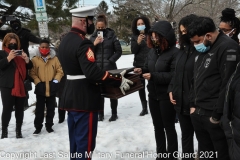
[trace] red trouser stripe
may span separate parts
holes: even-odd
[[[89,125],[88,140],[88,156],[91,151],[92,143],[92,139],[93,125],[93,112],[90,112],[89,115]],[[91,158],[88,158],[88,160],[91,160]]]

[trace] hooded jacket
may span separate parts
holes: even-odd
[[[155,32],[161,35],[168,40],[169,48],[165,49],[164,51],[160,51],[160,49],[152,48],[149,52],[143,69],[143,73],[150,73],[151,77],[149,81],[147,86],[149,93],[149,97],[159,100],[164,100],[169,99],[168,93],[167,92],[168,86],[172,78],[173,73],[175,68],[175,62],[177,53],[179,53],[179,49],[175,47],[176,41],[175,35],[171,25],[169,22],[165,21],[159,21],[150,29],[150,33]]]
[[[105,71],[108,70],[117,69],[116,62],[121,56],[122,54],[122,49],[119,41],[113,30],[109,28],[105,28],[107,29],[103,32],[103,42],[96,45],[94,49],[96,58],[97,65],[102,69]],[[91,41],[94,42],[98,35],[97,34],[98,31],[95,31],[90,38]]]
[[[33,79],[36,86],[35,91],[35,93],[40,95],[48,97],[56,94],[57,93],[58,85],[59,84],[54,83],[53,80],[57,80],[59,83],[63,75],[63,71],[60,63],[58,59],[55,54],[55,51],[52,49],[50,49],[50,52],[47,57],[47,61],[45,62],[41,56],[41,55],[38,49],[36,51],[36,56],[35,56],[32,58],[33,68],[31,69],[29,74],[32,78]]]

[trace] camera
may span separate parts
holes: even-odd
[[[22,50],[15,50],[16,55],[22,55]]]
[[[15,15],[3,15],[1,19],[2,22],[11,21],[13,21],[17,19],[13,16]]]

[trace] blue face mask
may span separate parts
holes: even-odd
[[[137,29],[140,31],[144,30],[146,28],[145,25],[139,25],[141,26],[137,26]]]
[[[210,46],[205,46],[203,42],[204,42],[205,38],[204,36],[204,39],[202,43],[195,45],[194,46],[198,52],[203,53],[207,52],[210,48]],[[206,36],[206,35],[205,34],[205,36]]]

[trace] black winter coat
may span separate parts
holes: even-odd
[[[168,92],[172,92],[173,96],[173,99],[176,100],[176,105],[174,105],[174,107],[177,113],[187,115],[191,114],[190,113],[190,102],[189,95],[192,82],[195,58],[198,54],[198,53],[193,46],[185,45],[184,44],[184,49],[179,52],[176,59],[176,63],[174,75],[169,86]]]
[[[140,45],[137,43],[138,35],[132,35],[131,40],[131,51],[134,55],[134,59],[133,66],[137,67],[138,68],[142,68],[144,66],[145,60],[149,51],[150,51],[150,48],[147,47],[146,38],[142,41]],[[145,35],[146,37],[148,36],[146,35]]]
[[[94,48],[96,59],[96,61],[97,65],[105,71],[108,70],[117,69],[116,62],[121,56],[122,54],[122,49],[119,41],[113,30],[109,28],[105,28],[107,29],[103,32],[103,37],[104,41],[101,43],[97,44]],[[90,39],[93,43],[97,37],[97,31],[95,31],[90,38]]]
[[[159,49],[152,48],[148,54],[146,61],[144,65],[144,68],[142,68],[143,73],[150,73],[151,77],[149,81],[147,86],[149,93],[149,97],[152,98],[159,100],[164,100],[169,99],[169,96],[167,91],[169,85],[172,78],[175,67],[176,56],[180,51],[179,49],[175,47],[176,41],[174,31],[169,23],[165,21],[162,21],[162,23],[158,23],[153,26],[150,30],[150,32],[155,32],[163,36],[168,42],[169,48],[163,51]]]
[[[190,103],[191,107],[198,107],[202,108],[206,110],[212,111],[212,117],[219,120],[221,117],[223,112],[224,100],[226,90],[226,86],[228,81],[230,77],[233,73],[236,68],[236,66],[239,61],[240,57],[239,52],[240,54],[239,46],[236,42],[224,34],[220,32],[217,38],[214,43],[210,46],[210,50],[205,53],[200,53],[194,64],[194,82],[191,93],[191,101]]]
[[[175,67],[175,64],[176,56],[179,52],[179,48],[173,47],[161,53],[157,53],[155,49],[151,49],[146,60],[146,61],[145,65],[143,69],[143,73],[150,73],[151,77],[149,81],[147,86],[149,93],[149,97],[159,100],[162,100],[169,99],[169,96],[167,92],[168,88],[168,86],[172,78]]]
[[[61,96],[60,109],[72,111],[97,111],[101,110],[101,95],[100,88],[97,82],[100,82],[102,80],[107,83],[107,76],[107,72],[102,70],[98,67],[96,62],[94,58],[93,46],[92,42],[85,37],[85,33],[77,28],[71,28],[71,31],[65,35],[60,44],[58,57],[62,66],[65,76],[72,75],[72,76],[81,75],[87,77],[85,78],[73,80],[69,80],[67,79]],[[117,86],[120,87],[121,81],[117,80]],[[116,81],[113,79],[114,83]]]
[[[13,88],[14,84],[14,77],[16,66],[15,62],[13,61],[15,60],[11,60],[9,63],[7,59],[8,53],[3,50],[1,50],[0,53],[0,87]],[[31,69],[33,66],[32,62],[30,59],[28,64],[26,64],[26,69]]]
[[[3,39],[7,33],[13,33],[17,34],[20,40],[21,48],[19,49],[23,49],[23,50],[28,56],[29,58],[29,53],[28,49],[29,45],[29,42],[33,42],[34,43],[39,44],[41,39],[33,35],[30,30],[23,28],[20,29],[20,30],[16,32],[12,30],[0,30],[0,39]]]
[[[228,85],[227,83],[227,88],[222,118],[221,119],[222,126],[224,130],[228,142],[229,150],[229,155],[231,159],[232,160],[239,160],[240,158],[240,108],[240,64],[239,62],[237,68],[229,80]]]

